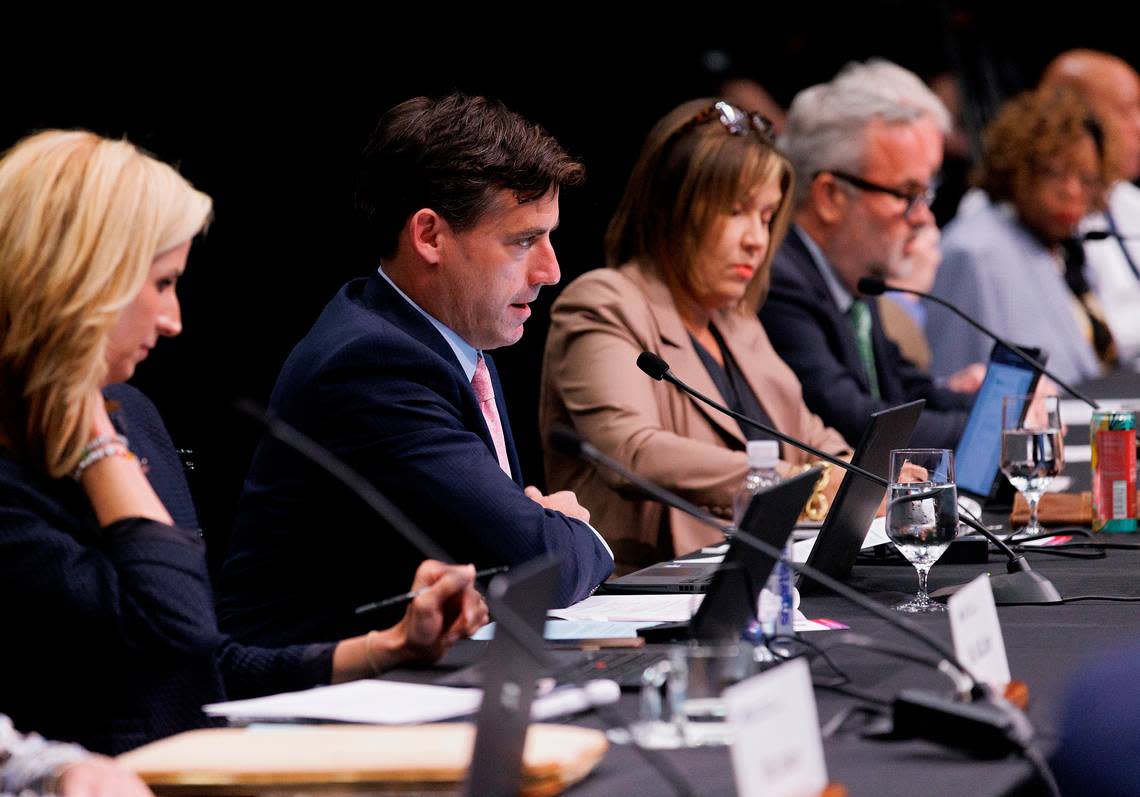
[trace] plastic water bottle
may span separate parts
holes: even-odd
[[[779,446],[775,440],[755,440],[747,442],[748,470],[742,487],[734,498],[734,525],[739,528],[753,496],[779,483],[780,477],[776,468],[779,458]]]
[[[790,635],[794,633],[794,586],[792,569],[782,562],[778,562],[770,575],[760,598],[757,613],[761,631],[766,638],[781,635]],[[770,440],[750,441],[747,446],[748,470],[744,483],[734,502],[734,524],[739,528],[753,495],[780,483],[780,477],[776,468],[779,457],[778,442]],[[790,538],[783,551],[784,557],[789,560],[792,555],[792,543]]]

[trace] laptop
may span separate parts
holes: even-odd
[[[850,574],[868,531],[886,491],[885,487],[855,474],[848,474],[836,494],[834,502],[817,536],[806,563],[834,578],[843,579]],[[852,458],[852,463],[885,479],[889,478],[890,450],[906,448],[925,403],[924,399],[912,402],[873,413]],[[803,594],[817,588],[818,584],[800,576],[797,586]]]
[[[782,547],[789,537],[818,477],[818,472],[808,479],[808,471],[758,493],[753,498],[741,522],[741,528],[756,537],[778,548]],[[606,582],[604,587],[607,592],[624,593],[703,593],[708,591],[720,566],[719,562],[689,562],[683,560],[663,562]],[[731,543],[723,562],[737,561],[743,555]],[[753,575],[763,584],[773,566],[769,559],[767,570],[761,574],[757,570]],[[807,492],[800,501],[806,485]]]
[[[1034,392],[1040,378],[1040,372],[1026,360],[1001,344],[995,343],[991,353],[985,377],[972,406],[965,428],[954,453],[956,482],[960,498],[964,495],[977,501],[980,506],[1010,506],[1015,492],[1000,471],[1000,457],[1002,418],[1002,398],[1007,395],[1028,395]],[[1044,363],[1046,358],[1038,349],[1021,347],[1026,353]],[[1023,417],[1028,407],[1023,407],[1021,411]]]
[[[484,696],[477,719],[472,763],[464,791],[464,795],[517,794],[522,786],[523,753],[537,679],[544,673],[544,665],[531,654],[526,640],[516,640],[500,620],[498,632],[488,646],[482,671],[486,676],[483,682]],[[557,557],[546,555],[512,569],[509,574],[496,577],[489,586],[487,597],[491,614],[500,616],[508,610],[530,630],[533,642],[541,647],[546,613],[550,605],[560,563]]]

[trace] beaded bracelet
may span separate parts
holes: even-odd
[[[72,477],[75,481],[79,481],[86,470],[95,463],[108,457],[117,456],[133,459],[137,459],[136,455],[117,441],[92,450],[86,454],[80,461],[73,472]]]
[[[116,443],[124,447],[129,448],[129,444],[127,438],[121,434],[113,433],[98,436],[90,440],[83,448],[80,455],[81,460],[96,450]]]

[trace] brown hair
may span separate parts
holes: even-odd
[[[745,313],[757,311],[768,289],[770,261],[788,227],[794,179],[792,167],[767,135],[747,125],[743,135],[730,134],[714,115],[708,123],[692,124],[694,117],[717,102],[712,99],[698,99],[681,104],[656,123],[648,136],[605,236],[606,265],[614,267],[633,260],[658,272],[675,296],[700,294],[701,286],[694,283],[699,254],[723,222],[723,214],[747,191],[773,177],[778,177],[783,195],[771,224],[769,249],[747,289],[738,310]]]
[[[1023,92],[1005,104],[996,118],[984,131],[982,164],[974,175],[974,182],[986,191],[993,201],[1011,201],[1024,194],[1049,161],[1086,136],[1092,137],[1097,152],[1099,181],[1102,189],[1092,197],[1092,208],[1103,208],[1107,189],[1120,175],[1119,159],[1114,138],[1081,97],[1069,88]]]
[[[496,100],[454,93],[438,99],[418,97],[395,106],[383,116],[364,151],[361,170],[357,180],[356,203],[366,219],[380,256],[391,257],[396,251],[399,234],[409,216],[425,207],[439,213],[454,229],[463,230],[474,226],[491,204],[498,189],[512,190],[520,203],[530,202],[562,187],[578,185],[584,180],[584,166],[575,160],[541,127],[529,122]]]

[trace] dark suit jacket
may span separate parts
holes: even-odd
[[[613,560],[588,525],[543,508],[523,494],[514,444],[494,364],[488,359],[515,482],[501,470],[471,385],[447,342],[430,323],[379,275],[344,285],[285,363],[271,398],[270,410],[319,442],[361,474],[459,562],[475,562],[479,567],[520,564],[548,551],[563,558],[554,601],[561,607],[584,598],[612,572]],[[402,614],[402,606],[381,616],[356,617],[353,607],[407,590],[422,556],[344,488],[268,438],[256,451],[241,499],[229,557],[223,567],[219,612],[222,626],[244,640],[266,644],[333,639],[381,626]]]
[[[909,441],[915,447],[955,448],[962,431],[974,396],[940,388],[900,354],[896,345],[884,336],[876,304],[871,302],[873,347],[881,398],[873,398],[859,355],[851,319],[839,310],[797,229],[791,231],[773,259],[770,293],[758,314],[772,344],[800,379],[806,405],[851,442],[859,440],[872,412],[922,397],[928,403]]]

